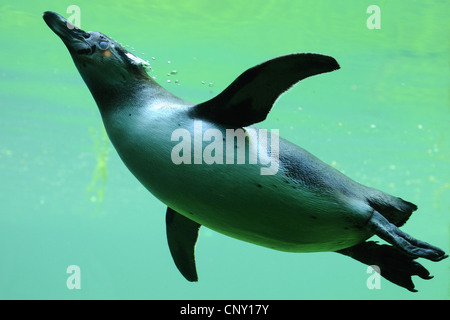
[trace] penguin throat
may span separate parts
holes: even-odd
[[[110,84],[106,86],[97,83],[95,84],[87,84],[99,108],[102,115],[109,112],[124,108],[145,106],[147,101],[153,96],[154,92],[153,84],[149,82],[140,80],[133,81],[128,81],[114,84]]]

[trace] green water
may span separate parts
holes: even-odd
[[[68,17],[67,7],[74,4],[81,9],[81,28],[102,32],[135,50],[135,54],[150,61],[157,80],[170,91],[188,100],[201,103],[219,93],[244,70],[272,57],[295,52],[317,52],[335,57],[342,67],[339,71],[307,79],[280,98],[262,127],[279,129],[282,136],[305,148],[359,182],[394,194],[417,204],[419,209],[402,229],[414,236],[450,251],[450,177],[449,170],[450,148],[448,1],[281,1],[214,1],[210,0],[132,1],[43,1],[3,0],[0,4],[0,246],[0,299],[110,299],[450,299],[449,259],[439,263],[420,260],[436,278],[430,281],[414,278],[418,293],[413,294],[382,279],[380,289],[367,289],[367,266],[335,253],[292,254],[274,251],[229,238],[205,228],[201,230],[196,252],[199,283],[188,283],[179,273],[172,261],[165,238],[165,206],[143,188],[125,167],[105,136],[98,110],[63,44],[41,19],[42,11],[51,10]],[[373,3],[381,8],[381,29],[368,30],[366,9]],[[71,274],[65,272],[70,265],[78,265],[81,271],[81,289],[69,290],[65,282]]]

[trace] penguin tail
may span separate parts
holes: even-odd
[[[417,210],[418,207],[414,204],[397,197],[392,196],[382,192],[381,191],[378,195],[373,195],[367,199],[370,206],[374,209],[380,213],[390,222],[396,226],[400,227],[405,224],[413,212]]]

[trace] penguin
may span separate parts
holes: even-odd
[[[265,131],[254,125],[265,119],[279,96],[299,81],[312,76],[334,71],[340,68],[336,60],[329,56],[312,53],[298,53],[277,57],[249,69],[242,74],[217,96],[203,103],[193,103],[177,97],[156,83],[147,73],[149,64],[126,50],[116,42],[102,33],[93,31],[86,32],[74,26],[59,14],[47,11],[43,13],[43,18],[52,31],[61,38],[97,104],[109,138],[126,166],[142,185],[166,205],[166,229],[168,245],[176,267],[188,281],[198,281],[194,251],[200,226],[204,226],[231,237],[272,249],[289,252],[337,252],[368,265],[377,265],[382,276],[396,285],[415,292],[412,276],[417,275],[423,279],[431,279],[429,271],[416,261],[417,257],[439,262],[448,256],[439,248],[412,237],[399,229],[418,208],[415,204],[372,188],[359,184],[298,146],[281,138],[276,130]],[[389,244],[381,244],[368,240],[375,234]]]

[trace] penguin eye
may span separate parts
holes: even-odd
[[[109,45],[109,43],[105,41],[100,41],[98,44],[99,49],[104,50],[108,49]]]

